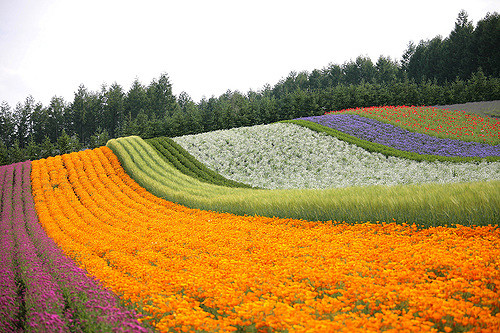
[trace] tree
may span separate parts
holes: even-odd
[[[55,154],[55,147],[52,143],[48,135],[46,135],[43,141],[40,146],[40,153],[39,158],[46,158],[50,156],[54,156]]]
[[[250,121],[249,117],[250,113],[250,108],[248,98],[242,94],[238,91],[235,91],[229,96],[229,100],[231,113],[231,117],[234,119],[233,124],[237,127],[250,125]]]
[[[124,100],[124,114],[132,119],[135,119],[141,110],[145,113],[148,107],[148,103],[146,91],[145,87],[141,84],[137,78],[133,82],[131,87],[126,96]]]
[[[445,54],[443,48],[443,42],[441,36],[437,36],[431,40],[423,41],[422,39],[416,48],[410,43],[409,48],[404,54],[403,59],[404,64],[403,68],[407,71],[408,77],[418,82],[423,82],[429,79],[438,78],[442,82],[448,77],[447,68],[444,64],[445,58]],[[409,56],[409,59],[405,58]]]
[[[212,131],[217,129],[217,121],[215,113],[215,108],[216,100],[213,96],[207,100],[204,96],[198,105],[198,107],[201,112],[202,117],[203,121],[203,127],[205,131]]]
[[[401,69],[406,72],[409,72],[410,63],[413,56],[416,50],[416,47],[412,40],[411,42],[410,40],[406,49],[403,54],[400,63],[401,61]]]
[[[336,86],[342,82],[343,82],[343,75],[342,68],[338,64],[334,64],[330,63],[327,68],[323,69],[322,72],[322,78],[323,76],[322,83],[322,87],[325,88],[332,87]]]
[[[48,136],[51,142],[56,142],[62,131],[65,126],[65,114],[67,107],[66,103],[62,97],[53,96],[50,101],[48,108],[47,106],[48,124],[46,130],[45,136]]]
[[[468,19],[467,11],[461,10],[458,15],[455,25],[454,30],[452,30],[446,42],[446,46],[447,50],[446,54],[447,64],[447,79],[452,80],[457,76],[463,79],[467,79],[477,67],[476,61],[473,56],[472,43],[472,36],[474,29],[473,25]]]
[[[90,115],[89,107],[89,93],[83,84],[79,86],[78,90],[75,94],[73,102],[70,107],[70,118],[71,123],[70,132],[74,133],[78,133],[81,138],[85,138],[85,133],[87,126],[87,121]],[[64,131],[65,135],[61,134],[61,137],[65,137],[69,135]]]
[[[203,131],[203,120],[202,115],[199,109],[188,94],[184,91],[180,93],[180,94],[177,100],[179,106],[179,110],[181,114],[182,114],[186,121],[184,125],[184,134],[194,134],[199,133]]]
[[[8,103],[4,101],[0,106],[0,141],[2,141],[4,145],[8,146],[12,145],[15,135],[15,126],[13,114],[10,107]]]
[[[447,72],[446,67],[446,61],[447,57],[445,48],[446,46],[441,37],[442,36],[437,36],[429,41],[424,51],[424,56],[423,71],[424,75],[422,80],[427,79],[436,79],[440,82],[443,83],[447,80],[451,79]]]
[[[25,161],[26,159],[24,156],[24,152],[22,148],[20,146],[19,141],[16,137],[12,146],[8,147],[8,160],[9,158],[8,164],[10,164]]]
[[[106,103],[104,107],[104,128],[110,133],[111,137],[116,137],[116,134],[119,133],[121,126],[123,126],[124,116],[124,97],[125,95],[122,89],[122,87],[115,82],[111,85],[110,89],[106,93]]]
[[[35,141],[32,136],[29,141],[24,151],[24,159],[27,160],[32,160],[30,161],[36,160],[40,158],[40,148],[39,146]]]
[[[20,147],[23,148],[27,145],[29,137],[32,133],[33,127],[32,121],[32,117],[35,106],[35,102],[33,96],[28,96],[25,101],[24,104],[18,103],[14,111],[14,122],[16,126],[16,130],[15,137],[17,140]]]
[[[309,83],[309,87],[313,90],[318,90],[322,88],[322,74],[320,70],[316,69],[314,69],[311,73],[308,78]]]
[[[488,13],[485,18],[479,21],[472,35],[472,49],[476,51],[476,60],[477,67],[479,67],[483,70],[485,75],[495,77],[500,77],[500,15],[496,12],[492,13],[494,14]]]
[[[147,93],[149,104],[149,112],[148,116],[154,114],[158,119],[162,119],[166,116],[172,116],[177,107],[176,97],[172,93],[172,86],[166,73],[162,73],[157,81],[153,79],[151,83],[147,89]]]
[[[391,83],[397,80],[399,73],[399,68],[397,62],[393,61],[388,57],[380,56],[377,61],[375,65],[376,73],[376,81],[379,83]]]
[[[63,129],[61,134],[57,141],[57,146],[58,152],[60,155],[69,153],[73,150],[71,137],[67,134],[65,130]]]
[[[87,99],[87,103],[88,107],[87,112],[87,116],[85,124],[85,128],[83,134],[75,133],[78,138],[79,136],[79,142],[84,145],[86,145],[92,135],[96,132],[98,128],[103,126],[104,120],[104,109],[107,105],[107,95],[106,93],[107,89],[106,85],[102,84],[100,92],[89,92]]]
[[[303,89],[307,90],[309,86],[308,78],[309,74],[305,71],[299,72],[299,73],[295,71],[291,71],[285,79],[281,79],[274,87],[272,91],[274,95],[278,98],[283,97],[292,92],[298,89]]]
[[[9,164],[9,154],[8,149],[4,142],[0,139],[0,165],[4,165]]]
[[[376,70],[372,62],[369,57],[358,56],[354,62],[352,61],[345,63],[342,67],[343,72],[344,76],[344,83],[353,85],[360,84],[363,82],[374,82],[376,74]]]
[[[106,144],[110,139],[110,137],[107,130],[106,129],[102,129],[99,127],[97,131],[90,137],[89,144],[89,148],[94,149],[92,148],[97,148],[103,146],[107,145]]]
[[[37,104],[34,109],[32,115],[33,132],[30,138],[34,140],[34,142],[42,142],[45,135],[49,130],[49,116],[48,109],[41,106],[41,104]]]

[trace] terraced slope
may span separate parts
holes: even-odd
[[[118,157],[122,165],[129,175],[141,185],[156,196],[193,208],[238,214],[302,219],[314,221],[318,220],[327,221],[331,220],[352,222],[363,221],[409,221],[428,226],[450,224],[455,223],[485,225],[498,221],[500,214],[500,181],[438,184],[360,187],[318,190],[307,189],[273,190],[230,188],[205,183],[183,174],[162,159],[152,147],[139,137],[128,137],[108,141],[108,145]]]

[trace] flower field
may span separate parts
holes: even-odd
[[[471,141],[467,141],[445,138],[440,138],[430,135],[411,131],[388,123],[384,123],[372,118],[367,118],[356,114],[340,113],[331,113],[321,116],[308,117],[300,119],[314,122],[328,127],[333,128],[365,140],[385,145],[400,150],[414,152],[418,154],[427,155],[453,156],[474,157],[500,156],[500,145],[493,145]]]
[[[114,138],[104,147],[0,167],[0,332],[421,332],[500,332],[500,173],[498,123],[425,107],[386,107],[349,110],[317,117],[330,120],[322,125],[311,118],[176,138],[157,138],[145,141],[138,137]],[[406,142],[417,151],[404,151],[404,137],[415,138]],[[385,143],[376,142],[377,136],[389,138]],[[435,151],[418,150],[432,146]]]
[[[440,138],[447,138],[473,142],[487,143],[493,145],[500,145],[500,121],[489,117],[481,117],[477,115],[466,114],[465,112],[453,110],[442,110],[435,107],[421,106],[422,107],[410,106],[384,106],[382,107],[373,107],[349,109],[330,112],[326,114],[337,114],[341,113],[354,114],[374,119],[400,127],[414,132],[428,134]]]
[[[229,187],[239,187],[247,188],[252,187],[246,184],[233,181],[224,177],[219,173],[214,171],[201,162],[170,138],[166,137],[158,137],[156,138],[148,139],[147,141],[159,154],[165,161],[173,166],[178,170],[187,175],[207,183]]]
[[[127,137],[110,140],[108,145],[118,157],[123,167],[132,178],[154,195],[193,208],[238,214],[301,219],[315,221],[339,220],[354,223],[362,221],[392,221],[405,222],[409,221],[426,226],[432,226],[458,223],[465,225],[487,225],[497,220],[500,213],[500,181],[496,180],[444,184],[436,183],[387,186],[361,186],[342,188],[316,189],[290,189],[268,190],[244,188],[233,188],[218,186],[197,180],[182,173],[161,158],[152,147],[139,137]]]
[[[124,171],[110,149],[103,147],[90,151],[84,151],[33,162],[32,182],[35,202],[41,224],[64,252],[109,288],[134,305],[143,316],[141,322],[153,324],[159,331],[283,331],[298,332],[390,330],[399,331],[458,331],[478,330],[494,332],[500,329],[499,286],[500,230],[496,227],[436,227],[421,229],[414,225],[387,223],[368,223],[351,225],[333,222],[327,223],[253,216],[242,216],[191,209],[155,197],[136,184]]]
[[[356,145],[339,139],[333,136],[318,132],[305,127],[290,123],[275,123],[270,124],[216,131],[173,138],[172,139],[204,164],[228,178],[262,188],[273,189],[284,188],[321,188],[384,185],[463,182],[494,180],[500,180],[500,162],[476,162],[420,161],[391,156],[387,157],[377,152],[370,152]],[[487,154],[486,149],[497,149],[500,156],[500,147],[477,143],[465,142],[463,144],[476,144],[486,147],[480,153]],[[319,116],[316,120],[324,117],[362,117],[346,114],[332,114],[325,116]],[[401,137],[400,143],[407,145],[412,142]],[[432,139],[459,142],[459,140],[439,139],[426,135]],[[380,126],[394,126],[378,122]],[[339,128],[345,122],[339,122]],[[388,138],[395,138],[391,133]],[[373,119],[364,118],[367,122]],[[424,135],[405,131],[411,134]],[[437,147],[431,144],[427,147]]]
[[[132,312],[120,306],[116,296],[102,287],[73,261],[63,254],[53,239],[48,237],[38,220],[31,191],[31,165],[29,161],[0,167],[1,203],[0,238],[0,332],[100,332],[109,331],[122,332],[126,331],[141,332],[147,330],[138,325],[136,317]]]

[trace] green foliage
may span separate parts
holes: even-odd
[[[110,137],[106,129],[102,129],[99,127],[96,132],[95,134],[90,137],[89,148],[91,149],[103,146],[105,146]]]
[[[500,214],[500,181],[441,184],[357,187],[321,190],[270,190],[224,187],[203,182],[184,174],[160,157],[152,147],[137,136],[110,140],[107,145],[118,157],[123,167],[132,178],[156,196],[193,208],[238,214],[326,221],[345,221],[351,223],[371,221],[391,221],[415,223],[423,226],[450,225],[457,223],[465,225],[487,225],[499,220]]]
[[[0,140],[0,165],[4,165],[9,164],[9,160],[8,149],[7,147],[1,139]]]
[[[19,161],[23,161],[27,160],[25,157],[23,150],[20,146],[19,142],[16,138],[13,145],[9,147],[8,148],[8,157],[9,161],[8,164],[11,164]]]
[[[186,175],[193,177],[201,181],[222,186],[233,187],[252,188],[249,185],[227,179],[218,173],[208,168],[207,167],[174,141],[167,137],[160,137],[146,140],[158,153],[164,160]]]
[[[438,36],[430,40],[422,41],[417,45],[410,43],[403,56],[402,62],[404,70],[408,73],[408,77],[418,82],[436,78],[440,83],[451,82],[457,77],[463,80],[470,78],[471,74],[482,68],[486,76],[499,77],[500,59],[498,55],[500,51],[500,45],[498,41],[500,37],[500,15],[496,12],[492,14],[490,13],[484,18],[480,20],[475,29],[466,12],[462,10],[458,15],[454,28],[448,37],[444,39]]]
[[[66,154],[71,152],[72,151],[71,142],[71,137],[67,134],[65,130],[63,129],[61,136],[58,138],[57,142],[57,146],[59,154]]]
[[[68,124],[69,120],[67,116],[68,112],[68,107],[65,102],[63,98],[54,96],[51,100],[49,106],[47,107],[48,123],[46,130],[44,134],[44,141],[46,135],[51,142],[56,142],[58,137],[60,136],[63,128],[69,128]]]
[[[123,125],[125,112],[124,105],[124,93],[121,86],[116,83],[112,83],[111,88],[103,93],[106,98],[106,102],[104,105],[103,115],[104,121],[104,128],[97,128],[102,130],[99,132],[105,131],[112,137],[116,137],[120,129]]]
[[[55,152],[56,148],[52,143],[49,137],[47,136],[45,136],[44,140],[40,146],[40,150],[39,157],[40,159],[45,158],[52,156],[55,156],[56,154]]]
[[[150,118],[154,116],[160,120],[166,116],[172,116],[173,112],[178,108],[177,102],[175,97],[172,93],[172,86],[169,79],[168,75],[166,73],[162,73],[158,79],[154,79],[148,87],[146,93],[148,99],[149,105],[147,114]]]
[[[15,133],[15,126],[14,117],[11,109],[7,102],[3,102],[0,105],[0,139],[6,146],[10,146],[13,142]]]
[[[29,141],[24,151],[24,158],[26,158],[29,160],[36,160],[40,158],[40,148],[31,137]]]

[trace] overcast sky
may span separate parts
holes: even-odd
[[[71,102],[80,83],[93,91],[100,90],[101,85],[116,82],[127,91],[136,77],[145,85],[162,73],[168,73],[175,96],[184,90],[197,102],[203,97],[218,96],[229,89],[245,93],[251,89],[258,92],[266,83],[273,85],[293,71],[320,69],[331,63],[342,64],[360,55],[369,56],[374,63],[381,54],[399,60],[410,41],[417,42],[437,36],[449,36],[461,8],[466,10],[474,24],[489,12],[500,11],[500,0],[426,0],[412,1],[390,0],[367,1],[285,0],[180,0],[176,1],[144,0],[137,1],[119,0],[0,0],[0,101],[6,101],[13,107],[30,95],[46,106],[56,94]]]

